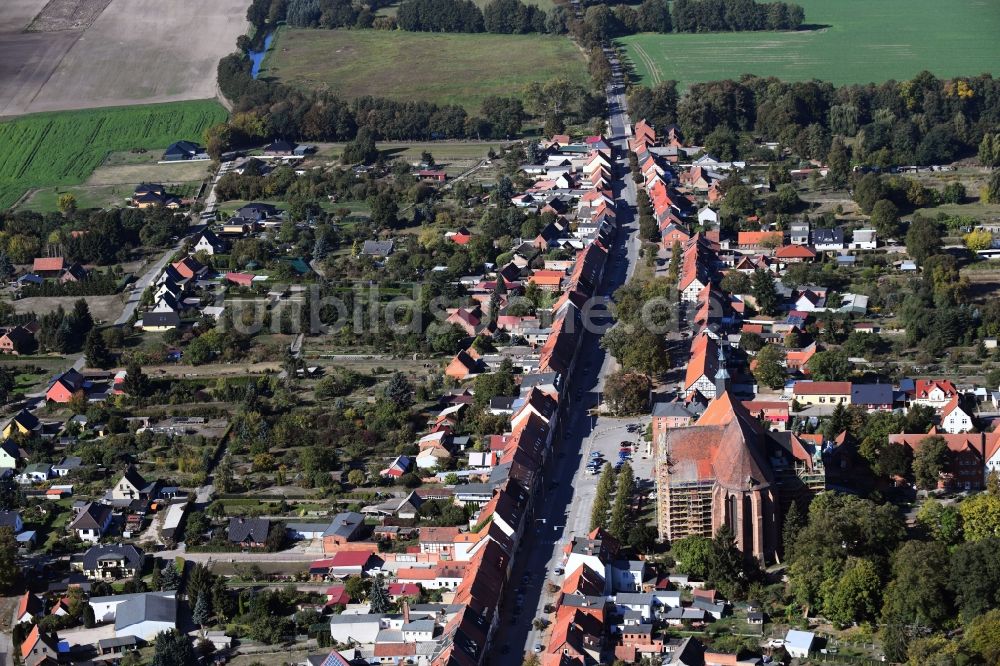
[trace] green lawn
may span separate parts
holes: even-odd
[[[371,95],[401,100],[431,101],[441,104],[460,104],[470,111],[477,111],[483,99],[491,95],[518,95],[529,83],[559,76],[583,85],[590,85],[584,55],[565,37],[542,35],[447,34],[364,30],[316,30],[283,28],[280,32],[261,72],[261,77],[275,77],[287,83],[311,89],[329,90],[347,98]]]
[[[53,212],[58,210],[58,198],[65,193],[72,194],[76,199],[78,209],[121,207],[125,205],[125,199],[131,197],[139,181],[129,184],[65,186],[41,188],[33,192],[17,210],[23,209],[41,212]],[[163,183],[171,194],[181,197],[191,197],[197,194],[200,182],[170,183]]]
[[[807,23],[819,29],[793,32],[690,34],[640,34],[621,39],[642,82],[648,84],[675,78],[685,87],[691,83],[737,77],[744,73],[778,77],[785,80],[819,79],[837,84],[879,82],[890,79],[906,80],[925,69],[944,77],[995,72],[1000,60],[1000,15],[996,3],[979,0],[835,0],[795,0],[804,7]]]
[[[34,114],[0,123],[0,210],[9,208],[27,189],[82,184],[101,163],[110,152],[138,149],[161,150],[174,141],[184,139],[199,141],[205,128],[226,118],[226,110],[214,100],[109,108],[80,111]]]

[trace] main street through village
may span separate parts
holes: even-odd
[[[505,601],[501,627],[495,639],[491,663],[501,666],[517,666],[525,656],[547,643],[547,631],[534,627],[534,620],[548,616],[543,610],[555,597],[547,591],[549,584],[561,584],[563,578],[554,571],[562,565],[564,548],[574,536],[585,536],[589,530],[590,515],[598,477],[587,472],[586,467],[591,451],[601,451],[606,459],[614,459],[621,441],[636,438],[626,430],[629,423],[640,423],[644,430],[647,419],[623,419],[591,415],[591,410],[599,405],[605,379],[616,367],[615,360],[600,347],[600,335],[591,331],[584,338],[570,383],[546,474],[544,494],[536,500],[532,524],[528,526],[515,560],[512,585],[515,590]],[[613,54],[609,54],[614,78],[607,90],[609,109],[609,135],[616,152],[613,189],[619,226],[599,296],[609,296],[631,277],[638,259],[640,244],[635,216],[636,188],[629,171],[628,138],[631,131],[620,65]],[[638,478],[649,477],[649,458],[644,459],[640,449],[633,464]]]

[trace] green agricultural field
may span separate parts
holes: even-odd
[[[641,81],[647,85],[675,78],[685,87],[696,82],[738,77],[745,73],[795,80],[819,79],[837,84],[879,82],[890,79],[905,80],[926,69],[942,77],[996,72],[1000,59],[1000,14],[995,3],[978,0],[835,0],[796,0],[805,10],[806,22],[816,29],[793,32],[691,34],[640,34],[621,39]]]
[[[460,104],[470,111],[477,111],[483,99],[491,95],[516,95],[533,81],[543,81],[559,76],[583,85],[590,84],[584,55],[565,37],[537,35],[450,34],[391,31],[282,29],[265,61],[261,76],[277,78],[290,84],[312,89],[331,90],[347,98],[371,95],[401,100],[431,101],[442,104]]]
[[[83,183],[110,152],[138,149],[162,149],[178,139],[199,140],[205,128],[226,118],[226,111],[215,101],[196,101],[51,113],[35,114],[0,123],[0,209],[9,208],[27,189],[65,185],[77,185]]]

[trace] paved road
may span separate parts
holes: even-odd
[[[152,285],[165,268],[170,259],[183,245],[183,238],[173,247],[165,251],[136,281],[133,285],[120,316],[115,320],[114,324],[120,326],[128,323],[133,315],[146,288]]]
[[[560,432],[556,433],[553,457],[547,469],[543,497],[536,498],[533,524],[528,526],[516,559],[513,581],[517,587],[505,600],[502,625],[494,642],[499,652],[492,661],[500,666],[518,666],[524,654],[547,642],[547,634],[532,628],[533,619],[545,617],[544,606],[555,599],[548,591],[549,584],[561,584],[561,578],[552,572],[562,563],[563,549],[573,536],[588,533],[591,506],[597,479],[585,470],[591,449],[601,449],[607,456],[619,441],[636,437],[626,437],[625,424],[639,421],[590,416],[589,410],[598,403],[605,376],[613,371],[616,362],[599,347],[599,335],[587,333],[581,346],[575,372],[570,383],[568,405],[562,414]],[[609,88],[610,133],[618,154],[613,188],[616,197],[619,228],[600,295],[610,295],[632,275],[638,256],[637,224],[634,218],[636,191],[629,170],[626,135],[630,130],[626,101],[621,92],[621,72],[618,63],[611,59],[616,80]]]
[[[134,284],[121,314],[114,325],[124,325],[131,319],[146,288],[152,285],[165,268],[171,257],[177,253],[192,234],[199,233],[205,228],[205,224],[192,212],[190,217],[191,225],[188,229],[188,236],[180,238],[176,244],[161,255]],[[234,163],[230,161],[222,163],[214,176],[203,206],[204,212],[214,212],[217,204],[216,186],[220,178],[233,168]]]
[[[15,663],[14,658],[14,654],[11,634],[7,633],[0,633],[0,666],[11,666]]]

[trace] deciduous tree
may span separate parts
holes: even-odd
[[[757,382],[772,389],[781,388],[784,384],[786,374],[782,363],[784,359],[784,352],[775,345],[765,345],[755,357],[755,366],[753,370],[753,374]]]
[[[940,475],[946,465],[949,451],[946,441],[939,434],[921,439],[914,455],[912,467],[917,486],[923,489],[933,489],[937,487]]]
[[[613,414],[626,415],[645,413],[648,408],[651,386],[649,378],[642,374],[620,371],[608,376],[605,385],[605,400],[609,409]]]
[[[769,273],[760,269],[755,270],[751,279],[751,291],[758,310],[763,314],[768,315],[774,315],[777,311],[778,301],[778,297],[774,282],[773,276]]]

